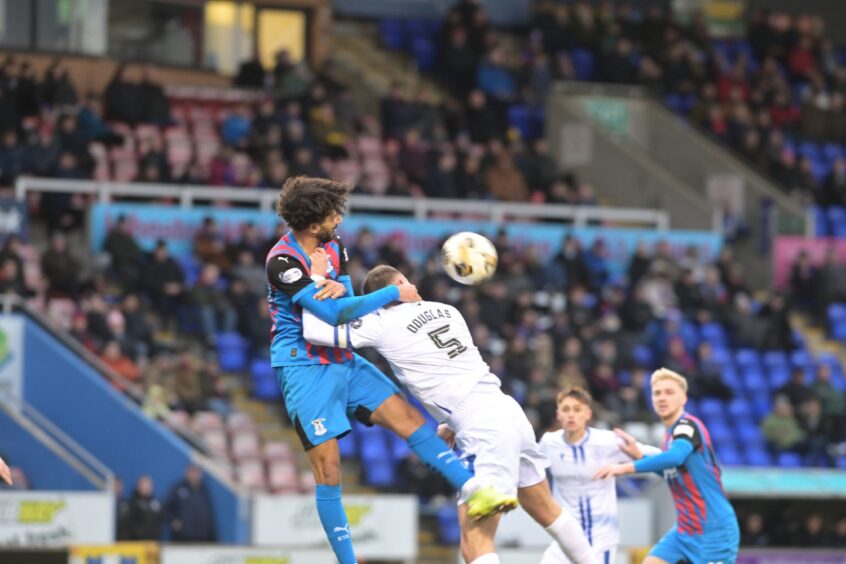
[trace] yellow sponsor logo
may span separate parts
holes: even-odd
[[[48,524],[54,521],[56,513],[65,507],[65,501],[23,501],[19,504],[18,519],[18,523],[32,523]]]
[[[371,512],[373,506],[369,504],[345,504],[344,506],[350,525],[357,526],[367,514]]]
[[[245,564],[291,564],[290,558],[286,557],[246,557],[244,563]]]

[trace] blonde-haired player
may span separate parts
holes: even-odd
[[[733,564],[738,556],[739,530],[736,515],[724,492],[721,482],[721,472],[708,430],[700,420],[685,411],[687,399],[687,381],[682,375],[662,367],[652,374],[651,381],[653,407],[667,429],[660,454],[643,458],[637,461],[605,466],[596,473],[594,478],[599,479],[639,472],[662,472],[671,490],[677,513],[676,525],[654,546],[643,564],[673,564],[682,561],[698,564],[712,563]]]
[[[594,473],[603,465],[637,459],[647,455],[660,453],[660,449],[638,443],[634,438],[620,430],[610,431],[587,426],[592,417],[592,399],[589,392],[580,387],[572,387],[562,390],[557,397],[557,418],[563,429],[544,434],[539,443],[542,451],[551,462],[549,471],[553,487],[553,495],[559,503],[577,517],[601,564],[616,563],[616,552],[620,537],[616,488],[615,480],[599,481],[590,480]],[[544,554],[541,564],[561,564],[571,562],[554,542]],[[624,445],[627,451],[620,450]]]

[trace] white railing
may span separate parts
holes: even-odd
[[[349,209],[395,212],[412,215],[417,219],[424,219],[439,214],[465,214],[500,224],[510,219],[545,220],[558,220],[571,223],[576,227],[585,227],[591,222],[621,223],[664,231],[670,228],[669,214],[662,210],[631,208],[580,206],[465,200],[352,195],[349,199]],[[190,185],[102,182],[26,177],[16,181],[16,197],[21,201],[31,192],[93,194],[104,204],[116,197],[128,197],[146,199],[172,198],[178,200],[182,207],[192,207],[198,201],[221,201],[255,203],[262,211],[273,211],[279,192],[274,189],[230,188]]]

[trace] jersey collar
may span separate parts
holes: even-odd
[[[562,438],[565,445],[573,447],[577,447],[582,446],[586,443],[590,436],[591,427],[587,427],[585,434],[579,442],[575,443],[570,443],[567,441],[565,432],[562,431]]]
[[[311,267],[309,254],[307,254],[296,239],[292,231],[293,230],[289,230],[285,236],[288,240],[290,245],[296,249],[305,259],[307,263],[305,266],[309,268]]]

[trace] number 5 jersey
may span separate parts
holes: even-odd
[[[463,317],[455,307],[443,303],[422,301],[394,305],[380,309],[347,324],[333,327],[304,310],[303,325],[305,339],[313,344],[343,348],[373,347],[388,361],[395,375],[424,406],[437,421],[444,422],[478,383],[487,382],[500,386],[500,380],[493,374],[473,343],[470,331]]]

